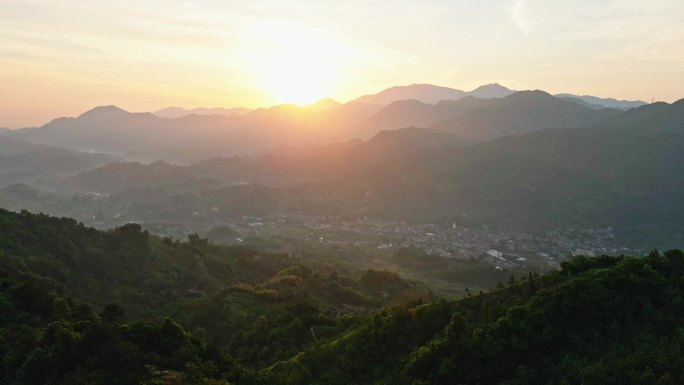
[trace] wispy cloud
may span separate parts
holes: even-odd
[[[334,63],[340,86],[330,89],[331,96],[343,100],[399,83],[432,82],[466,89],[485,82],[510,80],[512,87],[548,88],[571,92],[579,83],[586,87],[574,93],[596,91],[611,96],[671,99],[681,95],[679,84],[684,83],[684,8],[681,0],[410,0],[270,0],[248,1],[220,0],[0,0],[0,84],[39,85],[37,79],[53,92],[45,100],[54,100],[54,90],[65,88],[63,100],[82,100],[83,95],[69,91],[86,89],[92,98],[106,98],[114,93],[96,89],[101,84],[139,94],[135,100],[166,103],[258,105],[270,102],[255,81],[258,64],[294,45],[282,38],[292,34],[303,46],[314,45],[326,58],[320,62]],[[32,100],[26,95],[16,100]]]
[[[510,7],[509,14],[510,12],[510,17],[515,26],[525,35],[529,34],[529,28],[526,20],[524,14],[526,4],[526,0],[516,0]]]

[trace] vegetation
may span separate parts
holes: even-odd
[[[211,344],[203,343],[169,318],[159,322],[138,321],[124,322],[122,308],[114,303],[98,311],[89,305],[77,303],[71,299],[46,290],[34,281],[16,282],[2,273],[0,277],[0,381],[4,384],[122,384],[158,384],[184,381],[190,384],[229,384],[228,380],[243,383],[256,383],[254,375],[235,364],[230,355]]]
[[[247,365],[259,368],[290,357],[318,338],[338,334],[357,321],[359,316],[389,303],[414,299],[431,300],[431,292],[392,273],[363,271],[342,275],[329,268],[311,263],[304,264],[298,259],[286,254],[267,254],[239,247],[216,246],[196,235],[191,235],[187,242],[151,236],[137,224],[131,224],[106,232],[88,228],[71,219],[0,210],[0,267],[7,276],[22,282],[29,280],[44,288],[68,295],[89,304],[102,307],[114,302],[123,307],[131,319],[162,321],[169,316],[199,336],[231,349],[236,358]]]
[[[0,376],[6,384],[229,384],[506,384],[676,384],[684,382],[684,255],[681,251],[653,252],[645,257],[577,257],[563,264],[560,271],[511,279],[488,292],[467,292],[467,297],[454,301],[434,300],[429,292],[391,272],[368,270],[351,277],[315,264],[304,264],[289,255],[262,254],[246,249],[215,246],[195,234],[187,242],[150,236],[134,223],[105,233],[87,228],[72,220],[32,214],[0,211]],[[409,263],[414,249],[395,256],[399,263]],[[429,258],[419,264],[433,264]]]
[[[576,384],[587,383],[624,384],[675,384],[684,382],[684,330],[680,327],[684,318],[684,255],[681,251],[653,252],[645,257],[578,257],[563,263],[561,271],[512,279],[487,293],[470,293],[462,300],[422,303],[431,299],[427,292],[414,300],[378,309],[366,316],[362,313],[391,302],[386,298],[416,291],[418,287],[393,273],[369,270],[355,277],[341,276],[316,265],[306,266],[285,255],[262,255],[245,249],[214,246],[195,234],[186,242],[154,238],[133,224],[106,233],[87,228],[72,220],[32,214],[0,211],[0,308],[0,348],[3,384],[81,384],[193,383],[372,384]],[[396,257],[407,264],[407,252]],[[125,319],[124,308],[132,310]]]
[[[625,257],[577,258],[564,264],[561,271],[540,277],[533,275],[495,291],[452,302],[438,302],[426,305],[413,304],[389,308],[372,315],[365,323],[347,334],[311,348],[287,361],[276,364],[264,372],[289,384],[338,384],[361,383],[389,384],[402,383],[425,384],[675,384],[684,382],[684,335],[681,326],[684,319],[684,253],[674,250],[661,254],[655,251],[645,258]]]

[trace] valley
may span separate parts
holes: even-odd
[[[683,0],[324,1],[116,0],[0,0],[0,385],[684,385],[684,45]]]
[[[169,109],[151,113],[131,113],[112,106],[95,108],[75,118],[61,118],[39,128],[6,131],[0,138],[0,302],[19,318],[1,318],[0,351],[22,358],[6,363],[3,376],[23,383],[36,368],[74,348],[94,356],[60,364],[58,372],[48,375],[68,384],[73,377],[90,384],[86,372],[128,383],[274,384],[399,383],[406,377],[422,383],[451,383],[456,379],[488,378],[489,372],[459,371],[453,363],[474,354],[503,361],[492,342],[532,355],[558,342],[565,357],[576,357],[587,320],[555,303],[589,281],[586,292],[618,301],[606,321],[633,330],[635,321],[649,338],[665,338],[646,316],[631,308],[627,287],[653,279],[676,294],[681,251],[658,252],[682,244],[683,177],[676,170],[684,164],[684,111],[682,102],[649,104],[552,95],[542,91],[516,91],[490,84],[466,93],[428,85],[398,87],[345,104],[321,101],[315,107],[279,106],[254,111],[239,109]],[[521,374],[502,364],[494,376],[511,379],[567,376],[566,358],[513,359],[531,371]],[[544,339],[519,330],[535,323],[529,311],[564,319],[546,323]],[[106,363],[107,352],[125,349],[134,357],[121,374]],[[27,323],[34,328],[25,353],[2,343],[19,339]],[[659,303],[659,294],[646,291],[639,300],[678,313],[678,304]],[[73,339],[61,344],[47,339],[57,323]],[[624,344],[614,330],[598,331],[613,347]],[[577,306],[597,307],[594,297],[579,297]],[[49,305],[35,306],[23,290]],[[662,310],[654,310],[659,323],[669,322]],[[603,378],[607,372],[598,369],[586,378]],[[568,344],[561,335],[570,328],[574,340]],[[615,293],[593,292],[604,285]],[[606,108],[586,101],[612,103]],[[354,375],[339,370],[354,366]],[[423,100],[394,100],[412,96]]]

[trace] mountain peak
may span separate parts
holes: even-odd
[[[649,104],[645,102],[640,100],[619,100],[612,98],[605,98],[588,95],[578,95],[566,93],[561,93],[554,96],[561,98],[575,98],[588,103],[600,106],[604,108],[612,108],[620,110],[627,110],[643,106]]]
[[[503,89],[511,91],[506,87],[501,85],[500,83],[495,82],[493,83],[489,83],[482,85],[471,91],[471,92],[474,91],[484,89]]]
[[[201,107],[192,109],[188,109],[178,106],[172,106],[153,112],[153,114],[160,117],[173,119],[193,115],[220,115],[229,117],[232,116],[240,116],[248,113],[252,111],[251,109],[243,108],[239,107],[231,108],[218,107],[214,108]]]
[[[363,96],[352,101],[353,102],[361,102],[380,105],[387,105],[393,102],[401,100],[414,99],[429,104],[435,104],[442,100],[459,99],[465,96],[465,92],[457,89],[429,84],[424,84],[416,83],[410,85],[390,87],[376,94]]]
[[[678,106],[676,107],[683,106],[684,106],[684,98],[683,98],[681,99],[680,99],[672,103],[672,106]]]
[[[103,118],[112,117],[126,115],[130,114],[129,112],[122,109],[116,106],[112,105],[108,105],[106,106],[99,106],[92,109],[80,115],[79,118],[90,117],[105,117]]]
[[[502,98],[510,95],[516,92],[508,88],[497,83],[490,83],[478,87],[475,89],[469,92],[470,95],[475,97],[482,98]]]
[[[313,110],[317,110],[321,111],[330,110],[339,107],[341,103],[329,97],[327,97],[319,100],[310,104],[306,105],[306,107]]]
[[[505,99],[514,100],[540,100],[552,98],[553,99],[557,99],[547,92],[540,90],[525,90],[523,91],[519,91],[515,92],[510,95],[506,96]]]

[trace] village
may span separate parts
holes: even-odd
[[[227,224],[239,234],[265,237],[282,236],[298,239],[303,242],[330,245],[368,247],[391,252],[404,247],[417,247],[432,255],[457,259],[480,259],[499,268],[518,266],[547,270],[557,268],[562,261],[571,256],[578,255],[592,256],[599,255],[640,254],[644,251],[620,246],[615,239],[612,228],[594,229],[561,229],[535,233],[522,231],[494,229],[487,226],[467,227],[452,223],[413,224],[405,222],[382,220],[368,217],[350,218],[285,214],[263,217],[246,216]]]

